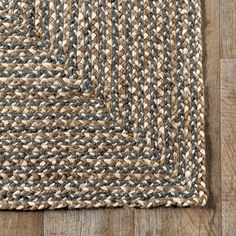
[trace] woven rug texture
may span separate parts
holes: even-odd
[[[160,206],[203,206],[206,202],[204,128],[204,98],[202,65],[201,10],[200,0],[34,0],[0,0],[0,209],[34,210],[39,209],[107,207],[137,207],[146,208]]]

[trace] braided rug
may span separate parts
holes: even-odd
[[[206,204],[204,133],[204,111],[201,34],[201,0],[12,0],[0,0],[0,209],[22,209],[112,207],[124,206],[148,208],[163,205],[198,206]]]

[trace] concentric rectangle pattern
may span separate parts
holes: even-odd
[[[112,207],[124,206],[137,207],[153,207],[161,205],[197,206],[206,204],[204,129],[204,110],[201,33],[201,11],[200,0],[127,0],[123,1],[115,0],[0,0],[0,209],[22,209]]]

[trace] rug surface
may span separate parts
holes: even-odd
[[[172,206],[199,206],[206,204],[205,174],[204,121],[204,108],[202,66],[201,25],[201,11],[200,0],[96,0],[0,0],[0,209],[22,209],[112,207],[124,206],[139,207]]]

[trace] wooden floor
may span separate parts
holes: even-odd
[[[115,235],[126,236],[131,236],[135,235],[139,236],[166,236],[173,235],[178,236],[193,235],[222,235],[227,236],[236,235],[236,0],[205,0],[203,3],[204,58],[205,92],[206,96],[206,128],[207,150],[207,163],[209,198],[208,205],[203,209],[167,209],[161,208],[149,210],[117,209],[84,210],[64,211],[16,212],[0,211],[0,236],[68,236],[111,236]]]

